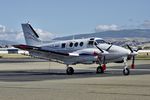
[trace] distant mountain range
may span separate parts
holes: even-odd
[[[74,39],[72,38],[77,39],[83,38],[96,37],[103,38],[109,41],[110,42],[115,43],[113,44],[124,45],[126,43],[130,44],[134,45],[132,44],[138,45],[148,43],[150,43],[150,29],[131,29],[129,30],[125,30],[111,31],[107,31],[94,33],[82,34],[72,35],[68,36],[60,37],[55,38],[54,40],[63,40]],[[4,40],[0,40],[0,45],[1,47],[7,45],[9,46],[15,44],[19,44],[16,42]]]
[[[56,40],[63,40],[74,39],[72,38],[76,39],[85,38],[93,37],[106,38],[146,38],[150,40],[150,29],[131,29],[129,30],[122,30],[112,31],[108,31],[93,33],[83,34],[73,35],[62,37],[58,37],[54,39]]]

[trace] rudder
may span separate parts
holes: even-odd
[[[27,45],[34,46],[42,45],[40,44],[42,43],[41,40],[39,38],[38,34],[37,34],[30,24],[26,23],[27,24],[22,24],[22,27],[25,39]]]

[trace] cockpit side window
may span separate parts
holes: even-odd
[[[88,45],[93,45],[94,41],[90,41],[89,40]]]
[[[61,47],[64,48],[65,48],[66,44],[67,43],[62,43]]]

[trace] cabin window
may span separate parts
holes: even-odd
[[[66,44],[67,43],[62,43],[62,48],[65,48]]]
[[[80,42],[80,46],[83,46],[83,42]]]
[[[76,48],[78,46],[78,42],[77,41],[74,45]]]
[[[90,41],[89,40],[88,45],[93,45],[94,41]]]
[[[69,45],[71,48],[73,45],[72,41]]]

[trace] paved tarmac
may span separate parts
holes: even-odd
[[[0,59],[0,100],[128,100],[150,100],[150,60],[136,60],[137,69],[131,69],[131,75],[127,76],[123,76],[122,73],[123,64],[108,64],[107,71],[103,74],[96,74],[95,71],[97,65],[94,64],[90,65],[79,65],[73,66],[75,70],[75,75],[65,75],[65,65],[55,63],[51,62],[51,63],[41,60],[33,59]]]

